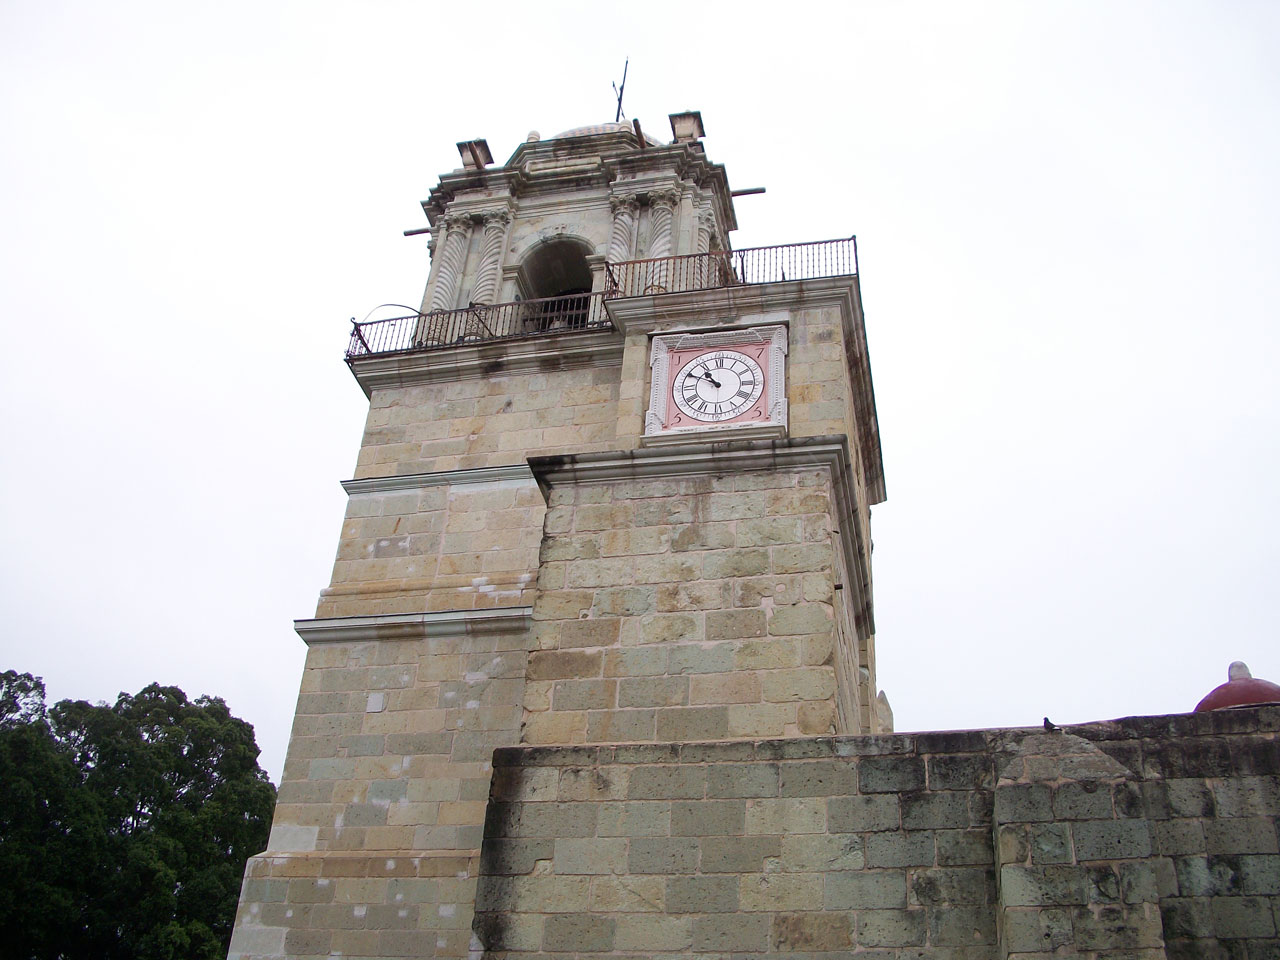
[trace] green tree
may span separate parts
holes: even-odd
[[[181,960],[226,957],[245,859],[265,847],[276,793],[259,764],[252,726],[232,716],[223,700],[204,696],[190,702],[180,688],[151,685],[134,696],[122,694],[113,706],[66,700],[45,710],[43,685],[38,678],[9,671],[0,675],[0,956],[18,958]]]

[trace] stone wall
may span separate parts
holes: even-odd
[[[836,597],[832,536],[834,521],[829,475],[821,468],[564,485],[551,489],[533,613],[535,629],[525,700],[524,742],[533,744],[644,741],[680,741],[831,733],[836,731],[833,607]]]
[[[1253,708],[1217,714],[1132,719],[1052,731],[1011,730],[730,743],[503,749],[497,752],[477,893],[476,932],[488,956],[537,957],[846,956],[981,960],[1006,957],[1273,958],[1279,953],[1280,863],[1276,831],[1280,808],[1280,708]]]

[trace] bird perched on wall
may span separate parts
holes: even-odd
[[[1060,729],[1060,727],[1054,723],[1046,716],[1043,721],[1044,728],[1046,732],[1054,732]]]

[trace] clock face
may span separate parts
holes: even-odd
[[[681,413],[698,423],[720,423],[741,418],[760,400],[765,387],[765,375],[756,359],[744,352],[727,349],[700,352],[677,370],[672,382],[672,400]]]

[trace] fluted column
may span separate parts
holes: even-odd
[[[672,233],[674,208],[679,199],[679,194],[675,191],[656,191],[650,194],[650,206],[651,210],[649,256],[650,260],[659,260],[672,256]],[[650,264],[645,293],[664,292],[668,289],[671,264],[667,262]]]
[[[491,304],[497,301],[503,249],[512,214],[504,210],[483,214],[484,233],[479,265],[471,299],[477,303]]]
[[[468,216],[451,216],[446,219],[447,232],[443,244],[440,261],[436,271],[435,283],[428,307],[428,311],[452,309],[457,291],[457,285],[463,271],[473,220]]]

